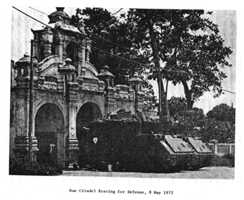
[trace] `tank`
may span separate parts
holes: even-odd
[[[142,132],[140,123],[135,120],[105,120],[91,123],[87,129],[87,132],[84,131],[80,145],[80,158],[79,164],[81,168],[85,168],[104,171],[110,170],[117,171],[144,172],[173,172],[183,170],[195,170],[207,165],[208,160],[211,155],[211,150],[199,139],[195,139],[191,137],[187,138],[183,138],[177,135],[165,135],[160,132],[156,133],[152,131],[147,133]]]

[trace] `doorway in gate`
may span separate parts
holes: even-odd
[[[102,114],[98,105],[94,103],[88,102],[83,105],[79,110],[76,117],[76,132],[79,143],[79,164],[81,168],[86,166],[88,164],[94,163],[96,158],[94,151],[96,152],[96,146],[93,141],[93,139],[90,133],[88,128],[90,123],[99,119],[102,119]]]
[[[59,164],[57,165],[63,166],[64,162],[65,151],[64,128],[64,118],[62,113],[58,107],[57,105],[48,103],[41,106],[38,111],[35,118],[35,135],[38,141],[38,145],[39,151],[37,155],[37,161],[41,164],[50,165],[54,165]]]

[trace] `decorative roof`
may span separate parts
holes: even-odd
[[[98,77],[99,77],[103,78],[101,77],[108,78],[106,77],[110,78],[114,78],[114,76],[109,70],[109,68],[106,64],[101,70],[99,74],[98,73]]]
[[[56,11],[54,12],[49,15],[48,16],[50,21],[48,22],[51,23],[55,23],[59,21],[62,21],[68,24],[70,23],[70,19],[69,15],[65,12],[64,11],[64,7],[56,7]]]
[[[25,53],[24,56],[17,61],[15,67],[16,65],[16,67],[29,65],[31,62],[31,58],[28,53]],[[35,58],[33,58],[33,63],[37,64],[35,63],[37,63],[37,59]]]

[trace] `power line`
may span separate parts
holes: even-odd
[[[235,92],[229,90],[223,89],[222,88],[223,91],[233,94],[235,94]]]
[[[139,65],[148,67],[149,66],[143,63],[137,62],[139,61],[134,61],[130,59],[120,56],[113,54],[110,53],[104,50],[97,47],[93,46],[94,48],[98,49],[103,52],[110,55],[111,56],[117,57],[121,59],[126,60],[126,61],[135,63]],[[13,6],[11,6],[15,9],[28,17],[29,17],[34,20],[42,24],[51,28],[52,28],[51,26],[39,20],[34,17],[33,17],[30,15]],[[118,46],[118,44],[111,42],[109,43],[111,43]],[[109,41],[104,39],[104,41],[109,42]],[[97,43],[93,40],[91,41],[96,43],[95,44]],[[99,37],[98,37],[96,38],[103,39]],[[129,50],[128,48],[127,50]]]
[[[118,13],[122,10],[124,9],[122,8],[119,9],[119,10],[113,13],[112,14],[112,15],[116,15]]]
[[[41,24],[49,27],[52,28],[51,26],[39,20],[34,17],[33,17],[25,12],[23,11],[22,11],[14,6],[11,7],[16,10],[25,15],[33,20],[38,22],[41,23]]]
[[[108,40],[102,37],[96,36],[98,35],[93,35],[92,37],[105,41],[112,44],[120,47],[126,50],[130,51],[130,48],[129,48],[125,46],[123,46],[117,43],[113,42],[110,40]],[[35,8],[31,7],[28,7],[36,11],[46,15],[48,16],[48,14]],[[122,8],[119,9],[119,10],[112,14],[113,15],[114,15],[124,9]],[[106,24],[110,24],[108,23],[114,19],[110,19],[110,20],[106,22]],[[22,11],[22,13],[28,16],[28,14],[27,14]],[[47,23],[46,26],[48,26]]]

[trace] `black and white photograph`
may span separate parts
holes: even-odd
[[[243,161],[242,88],[242,48],[244,32],[241,21],[243,15],[238,5],[227,1],[222,2],[206,0],[198,3],[191,1],[127,1],[121,2],[105,1],[47,1],[32,3],[25,0],[19,2],[9,1],[1,10],[1,56],[2,62],[1,79],[1,121],[2,129],[1,148],[1,176],[4,194],[9,199],[23,198],[41,200],[45,199],[110,200],[136,200],[219,199],[240,199],[244,177],[243,170]]]
[[[176,178],[234,178],[235,148],[235,68],[236,13],[232,10],[218,11],[195,9],[113,9],[90,7],[84,8],[54,7],[44,11],[38,8],[31,7],[21,8],[12,6],[12,42],[10,116],[10,144],[9,175],[30,175],[105,176],[109,174],[113,176]]]

